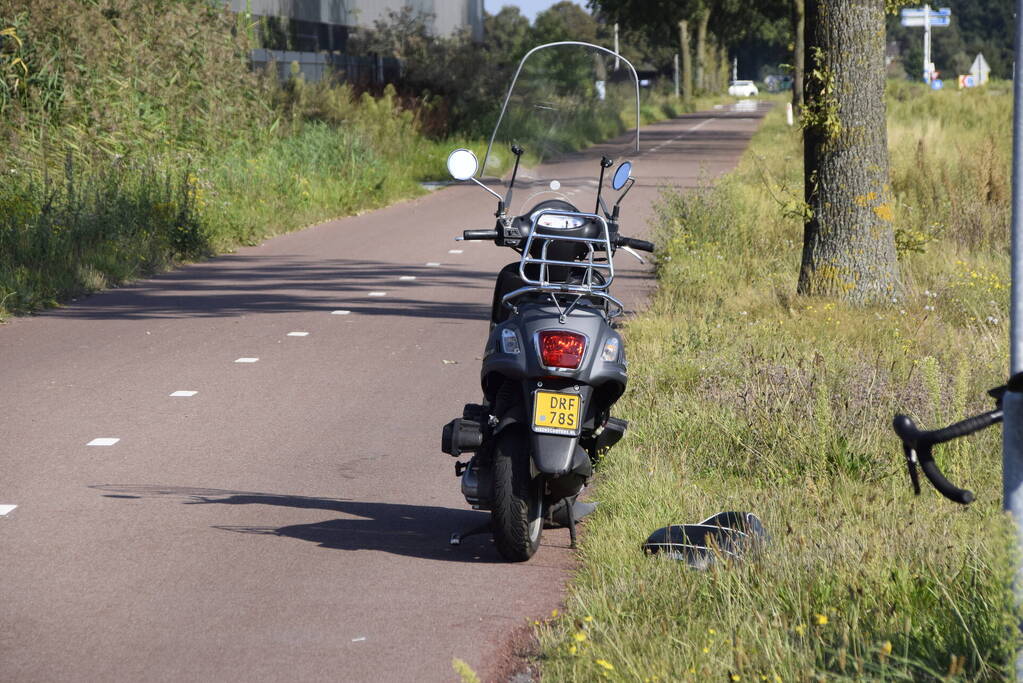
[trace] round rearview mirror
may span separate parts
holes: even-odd
[[[447,159],[447,168],[450,174],[454,179],[462,181],[469,179],[475,174],[478,168],[478,161],[476,155],[470,150],[463,148],[454,150],[450,153]]]
[[[620,190],[626,183],[630,176],[632,165],[630,161],[626,161],[621,163],[615,173],[612,180],[612,186],[614,190]]]

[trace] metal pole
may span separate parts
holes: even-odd
[[[926,83],[931,84],[931,71],[930,67],[931,59],[931,32],[929,14],[930,16],[930,8],[929,4],[924,4],[924,25],[925,31],[924,36],[923,61],[924,79]]]
[[[734,57],[733,60],[732,79],[733,81],[737,80],[737,57]]]
[[[679,68],[679,57],[678,53],[675,53],[674,58],[674,92],[676,100],[679,96],[680,77]]]
[[[1011,231],[1012,253],[1011,272],[1012,276],[1010,314],[1010,376],[1023,371],[1023,157],[1023,78],[1014,78],[1013,149],[1013,164],[1012,181],[1013,197]],[[1007,391],[1003,400],[1003,508],[1010,512],[1016,524],[1017,540],[1015,590],[1018,605],[1023,597],[1023,568],[1020,564],[1023,545],[1023,393]],[[1016,25],[1015,52],[1018,57],[1023,49],[1023,0],[1016,0]],[[1016,670],[1018,680],[1023,680],[1023,653],[1017,653]]]

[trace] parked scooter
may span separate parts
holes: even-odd
[[[568,526],[574,548],[577,518],[587,507],[575,499],[590,480],[596,460],[623,437],[628,422],[611,416],[611,409],[627,388],[627,370],[623,340],[610,323],[625,309],[608,291],[614,279],[613,256],[617,248],[653,252],[653,244],[619,235],[620,204],[634,183],[629,160],[621,162],[611,177],[611,188],[620,193],[610,210],[602,196],[606,172],[623,153],[638,152],[638,83],[633,66],[621,57],[619,71],[611,70],[616,54],[597,46],[575,42],[543,45],[529,52],[520,63],[489,145],[482,172],[475,154],[463,148],[450,153],[447,169],[455,179],[473,181],[497,198],[496,226],[491,230],[465,230],[462,240],[488,240],[519,252],[521,258],[500,271],[494,291],[490,334],[485,347],[481,371],[482,403],[465,405],[462,415],[443,428],[442,450],[453,456],[471,454],[469,461],[455,463],[463,494],[471,507],[492,512],[488,525],[451,536],[452,545],[469,535],[491,531],[499,553],[509,561],[526,561],[537,551],[544,523]],[[571,135],[607,116],[621,117],[624,110],[635,129],[615,142],[566,156]],[[519,211],[509,212],[514,188],[529,194]],[[503,196],[476,178],[502,178]],[[592,214],[577,208],[582,200],[595,203]]]

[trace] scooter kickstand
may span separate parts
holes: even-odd
[[[480,535],[491,531],[491,524],[489,520],[488,521],[467,531],[459,533],[459,532],[452,533],[449,541],[449,545],[460,545],[462,540],[468,537],[476,535]]]
[[[570,548],[574,550],[577,546],[576,541],[576,523],[574,511],[574,498],[566,507],[569,524],[570,542]]]

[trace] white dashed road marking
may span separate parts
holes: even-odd
[[[650,150],[651,152],[655,152],[667,145],[677,140],[687,133],[694,131],[709,123],[714,119],[707,119],[695,125],[679,134],[664,142]]]
[[[368,293],[368,296],[375,297],[382,297],[387,295],[387,293],[382,291],[373,291]]]
[[[309,336],[309,332],[301,331],[288,332],[287,336],[292,337],[304,337]]]
[[[352,312],[349,310],[335,310],[330,313],[333,315],[348,315]]]
[[[111,446],[119,442],[120,438],[106,437],[102,437],[100,438],[96,438],[86,444],[88,446]]]
[[[460,249],[452,249],[447,252],[450,254],[462,254],[464,250]]]
[[[233,362],[238,363],[254,363],[258,362],[259,358],[253,357],[240,357]]]
[[[416,276],[408,275],[404,275],[399,277],[399,280],[404,281],[411,281],[416,280]]]
[[[441,264],[438,262],[427,262],[425,265],[429,267],[439,267]]]
[[[352,642],[362,642],[367,640],[367,639],[364,635],[363,637],[359,637],[355,638],[352,639]]]
[[[0,505],[0,516],[5,516],[19,506],[16,505],[2,504],[4,505]]]
[[[195,395],[199,392],[190,390],[179,390],[174,392],[169,395],[172,397],[190,397]]]

